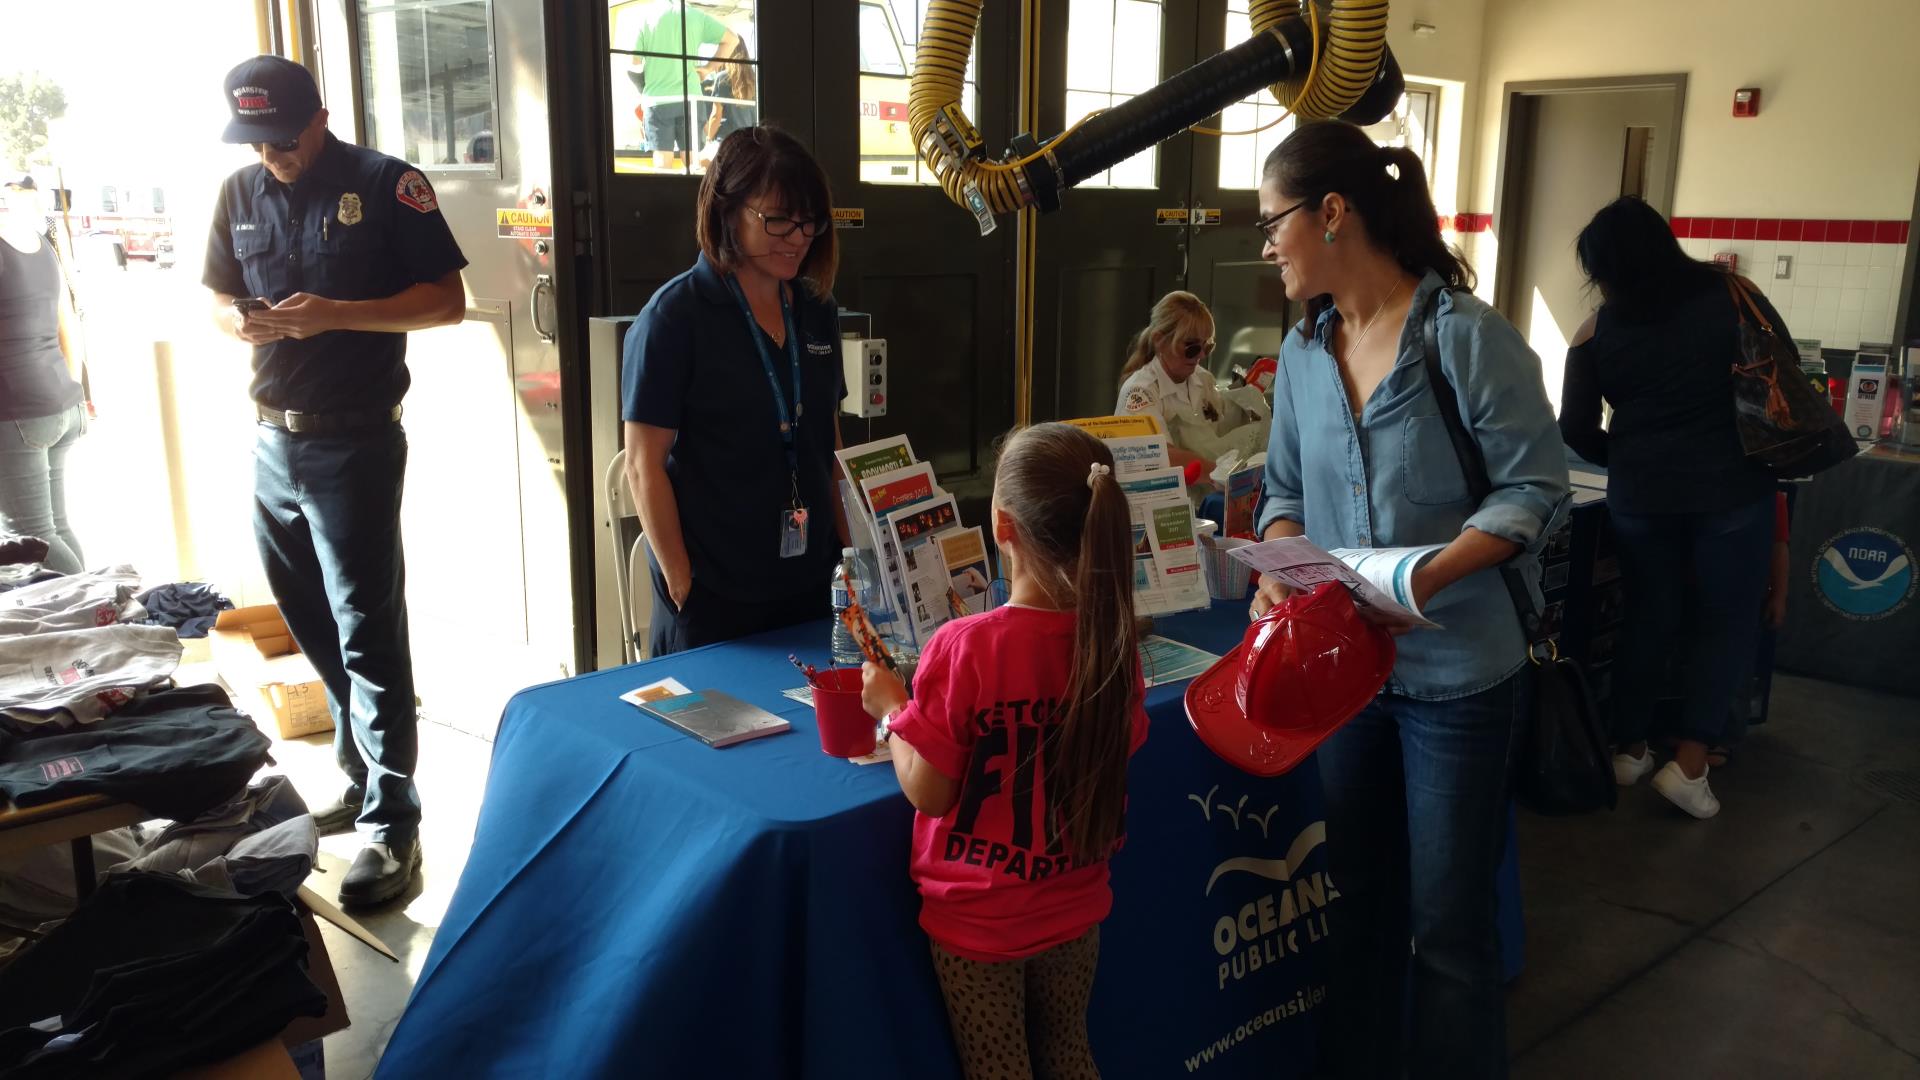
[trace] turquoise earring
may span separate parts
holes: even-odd
[[[1324,234],[1324,242],[1327,244],[1332,244],[1335,240],[1335,235],[1333,231],[1329,229]]]

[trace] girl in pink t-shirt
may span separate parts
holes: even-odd
[[[994,537],[1011,570],[1008,605],[943,626],[922,651],[911,701],[899,680],[877,665],[866,664],[863,703],[891,732],[892,759],[904,792],[916,808],[911,871],[923,897],[922,915],[966,1076],[1098,1077],[1086,1033],[1086,1012],[1098,951],[1098,926],[1112,907],[1106,860],[1122,843],[1128,757],[1145,739],[1144,689],[1135,650],[1130,515],[1104,443],[1073,425],[1049,423],[1021,430],[1006,443],[998,464],[992,510]]]

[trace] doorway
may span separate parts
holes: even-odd
[[[545,16],[538,0],[360,0],[326,7],[315,38],[323,54],[347,62],[330,68],[330,83],[353,92],[333,106],[333,127],[342,137],[414,163],[427,176],[465,257],[468,306],[461,324],[409,334],[407,360],[413,378],[404,415],[411,449],[403,508],[411,637],[424,716],[489,739],[505,700],[520,688],[580,671],[566,416],[554,297],[565,224],[556,232],[547,104]]]
[[[1687,76],[1678,74],[1603,79],[1509,84],[1506,88],[1501,180],[1495,201],[1495,225],[1501,250],[1495,281],[1495,301],[1540,357],[1547,394],[1558,408],[1568,343],[1593,306],[1574,255],[1574,238],[1600,207],[1622,195],[1636,195],[1664,214],[1670,214],[1678,159],[1678,137]]]

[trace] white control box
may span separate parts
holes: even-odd
[[[883,339],[847,337],[842,339],[843,374],[847,388],[847,396],[842,404],[842,414],[864,418],[886,416],[888,400],[887,357],[887,342]]]

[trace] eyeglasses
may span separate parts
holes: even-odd
[[[1275,243],[1274,231],[1286,217],[1308,205],[1311,200],[1304,200],[1270,217],[1256,222],[1253,227],[1261,236],[1264,243],[1270,245]]]
[[[252,143],[252,148],[257,152],[261,152],[264,147],[283,153],[289,153],[298,149],[301,140],[297,135],[295,138],[278,142]]]
[[[807,239],[816,238],[823,234],[829,226],[829,222],[822,220],[802,220],[781,216],[769,216],[748,205],[748,211],[761,219],[765,230],[769,235],[778,238],[789,236],[798,229]]]
[[[1216,341],[1211,339],[1206,341],[1192,340],[1185,342],[1182,348],[1182,354],[1186,360],[1196,361],[1206,357],[1210,357],[1216,346]]]

